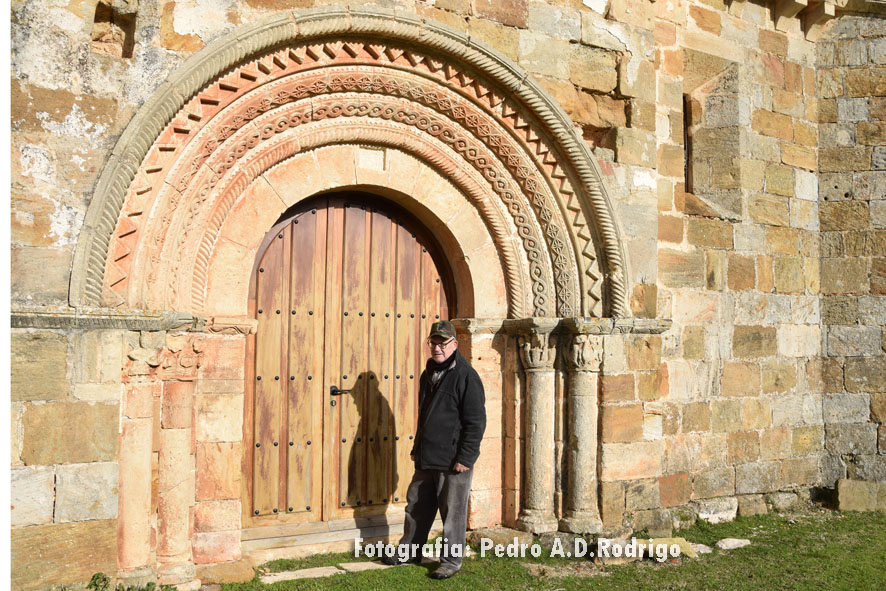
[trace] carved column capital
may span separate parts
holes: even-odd
[[[603,350],[602,349],[602,338],[584,334],[575,334],[568,340],[568,344],[566,357],[570,370],[577,371],[582,371],[599,372],[601,366]]]
[[[533,317],[522,319],[505,321],[504,326],[508,331],[516,334],[518,338],[518,348],[526,371],[553,370],[556,354],[557,337],[556,330],[559,325],[559,319]]]

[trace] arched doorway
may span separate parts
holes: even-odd
[[[351,191],[322,195],[291,207],[271,229],[259,247],[250,287],[249,311],[257,321],[256,334],[248,336],[244,432],[243,529],[275,527],[274,536],[286,536],[305,531],[304,525],[353,518],[356,524],[391,510],[402,511],[413,468],[409,457],[415,428],[418,379],[424,359],[424,337],[435,320],[448,319],[456,310],[452,275],[438,242],[410,213],[376,195]],[[255,530],[246,537],[263,536]]]

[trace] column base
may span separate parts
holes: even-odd
[[[558,527],[557,520],[552,511],[534,510],[528,509],[522,511],[518,519],[517,524],[519,529],[535,534],[557,531]]]
[[[568,512],[566,516],[559,521],[559,530],[580,534],[597,534],[602,533],[603,528],[601,519],[593,512],[589,511],[576,511],[572,512]]]

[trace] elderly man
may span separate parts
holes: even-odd
[[[396,557],[383,559],[386,564],[418,563],[422,557],[413,550],[424,545],[438,509],[443,523],[443,544],[439,566],[430,576],[436,579],[447,579],[460,570],[465,547],[467,507],[474,465],[478,457],[486,423],[484,388],[477,373],[459,352],[454,326],[446,320],[433,323],[427,342],[431,355],[420,378],[418,427],[411,455],[415,463],[415,473],[408,489],[404,533],[399,543],[413,549],[410,559],[403,562]]]

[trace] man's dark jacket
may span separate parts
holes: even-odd
[[[416,468],[426,470],[451,470],[456,462],[471,468],[480,454],[480,444],[486,427],[485,392],[479,376],[457,349],[455,350],[455,366],[446,371],[436,386],[432,386],[429,371],[425,370],[420,377],[419,404],[420,414],[413,454]],[[425,414],[421,413],[426,397],[433,392]]]

